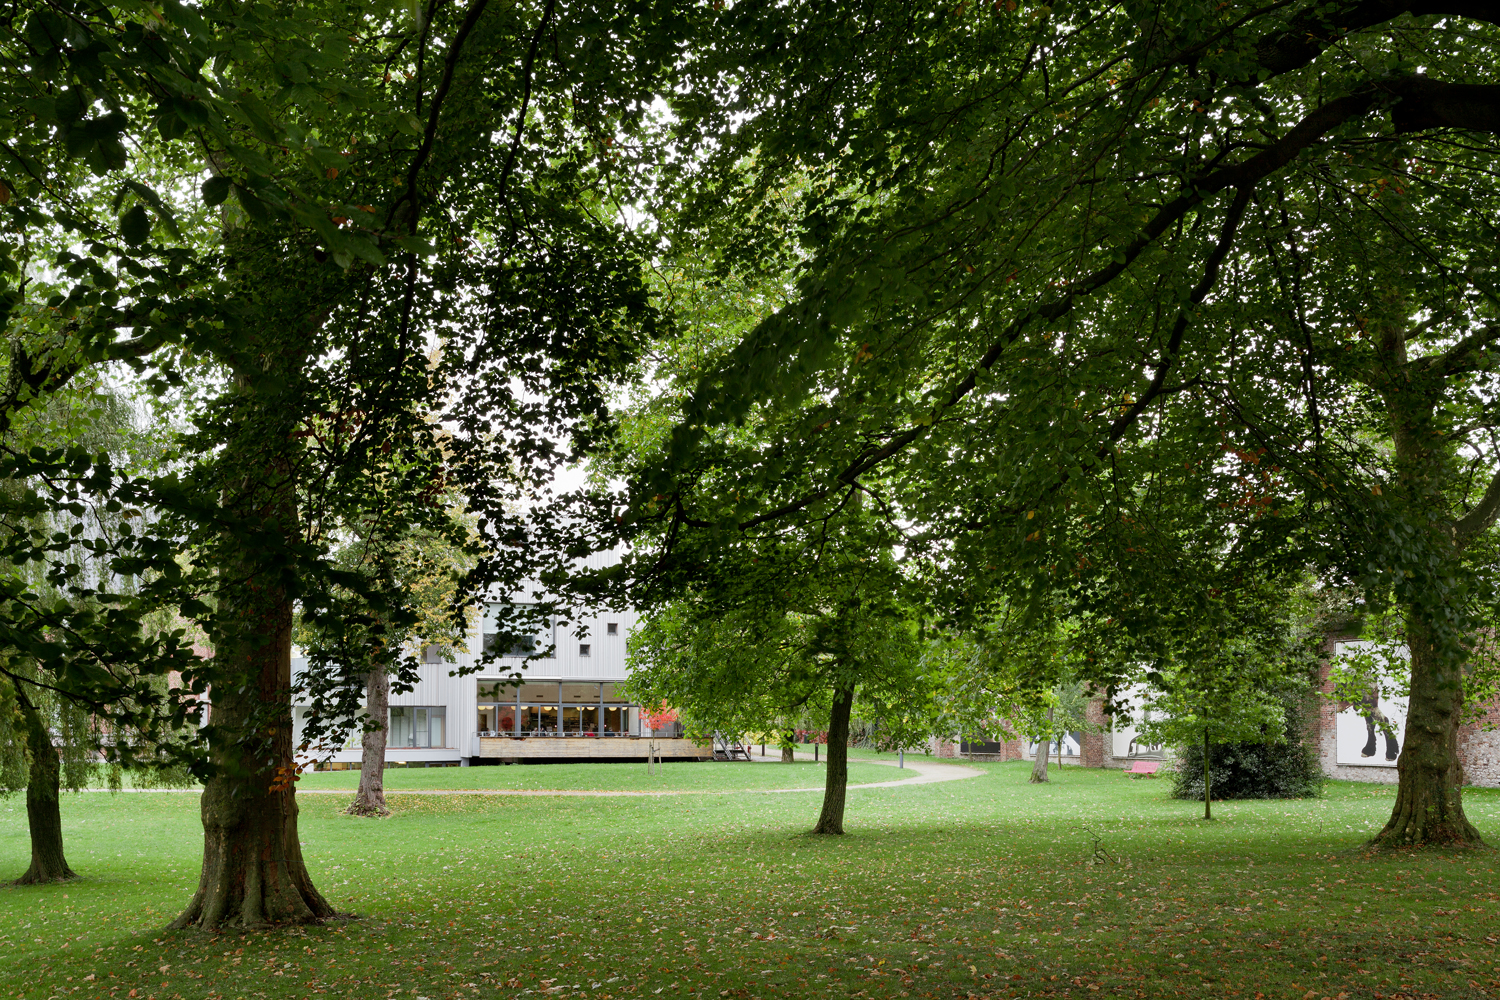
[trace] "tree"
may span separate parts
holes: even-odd
[[[1057,742],[1059,772],[1063,765],[1063,742],[1070,733],[1087,731],[1093,727],[1086,718],[1085,684],[1080,681],[1060,683],[1043,692],[1041,702],[1032,706],[1022,706],[1019,728],[1031,737],[1036,746],[1031,783],[1048,782],[1048,762],[1053,741]],[[1045,705],[1045,713],[1040,712]]]
[[[148,734],[155,745],[143,748],[140,732],[117,725],[108,733],[106,720],[63,694],[37,660],[13,645],[0,651],[0,772],[0,795],[25,788],[32,861],[19,884],[35,884],[76,878],[66,859],[59,801],[63,791],[82,791],[102,770],[118,786],[120,756],[107,768],[100,767],[108,749],[126,746],[136,751],[123,758],[138,767],[134,774],[139,784],[174,784],[177,776],[158,769],[154,781],[145,775],[172,762],[172,746],[182,734],[170,730]],[[100,507],[64,513],[50,510],[37,497],[46,482],[14,478],[0,481],[0,531],[7,554],[27,553],[31,558],[0,562],[6,589],[26,600],[54,608],[67,605],[71,583],[111,578],[111,567],[95,553],[137,513]],[[22,452],[62,444],[108,452],[121,462],[137,466],[150,461],[156,443],[138,429],[128,401],[102,377],[93,373],[77,378],[25,410],[13,413],[0,429],[0,447]],[[56,620],[39,623],[43,638],[55,640],[62,630]],[[154,696],[170,699],[164,677],[151,681]],[[143,623],[150,633],[167,632],[160,617]],[[97,616],[100,605],[84,601],[84,612]],[[37,553],[36,539],[47,539],[49,544]],[[116,707],[139,711],[138,702]]]
[[[5,418],[94,364],[124,357],[155,394],[198,380],[176,456],[153,476],[122,477],[104,457],[80,453],[10,454],[0,475],[50,477],[44,501],[59,510],[83,496],[151,510],[150,530],[110,539],[99,555],[148,584],[129,596],[95,585],[45,614],[15,592],[3,615],[4,633],[74,701],[107,715],[123,704],[143,707],[119,720],[164,727],[190,721],[211,687],[214,716],[185,753],[204,780],[204,875],[178,926],[307,922],[333,913],[308,878],[296,832],[289,654],[294,611],[312,623],[337,616],[347,592],[365,602],[365,581],[333,564],[331,530],[371,514],[372,481],[417,434],[418,414],[446,407],[458,434],[450,466],[500,537],[517,521],[503,506],[557,463],[569,427],[586,436],[608,378],[648,314],[630,238],[600,218],[613,170],[605,138],[631,133],[680,19],[639,17],[631,4],[532,10],[475,3],[395,14],[383,6],[302,5],[293,19],[271,3],[197,9],[170,4],[139,22],[109,8],[81,8],[69,19],[40,3],[3,27],[8,155],[0,211],[62,281],[51,299],[24,302],[32,286],[7,290],[6,305],[37,319],[19,338]],[[177,638],[142,635],[142,617],[172,607],[212,640],[214,658],[196,662]],[[493,559],[485,569],[489,582],[533,576],[533,561]],[[420,495],[436,476],[420,453],[411,462],[403,488]],[[161,698],[147,681],[178,669],[185,698]],[[435,372],[426,364],[429,335],[451,348]],[[605,37],[633,40],[601,57],[591,43]],[[63,620],[56,641],[35,638]]]
[[[1495,244],[1469,197],[1486,191],[1495,129],[1494,12],[1476,7],[1356,2],[1251,10],[1168,3],[1145,11],[1067,6],[1032,12],[958,7],[933,16],[894,3],[854,13],[810,5],[736,5],[727,17],[735,43],[684,67],[674,93],[677,137],[703,157],[679,157],[667,176],[682,242],[722,249],[728,271],[758,272],[764,259],[795,261],[791,295],[699,376],[658,459],[633,480],[621,522],[660,541],[644,565],[659,569],[675,547],[707,559],[738,540],[812,519],[850,488],[882,489],[949,571],[948,606],[961,617],[987,593],[1033,594],[1092,556],[1082,525],[1101,535],[1116,530],[1109,490],[1151,482],[1151,436],[1195,403],[1211,417],[1185,429],[1179,460],[1216,481],[1226,448],[1243,453],[1256,502],[1304,518],[1297,558],[1340,576],[1368,578],[1360,546],[1378,545],[1378,574],[1432,621],[1469,573],[1460,543],[1500,508],[1482,488],[1473,507],[1438,501],[1436,466],[1456,452],[1432,448],[1417,383],[1437,378],[1442,364],[1395,370],[1404,340],[1382,335],[1387,362],[1367,368],[1405,415],[1400,465],[1421,518],[1349,516],[1374,507],[1323,452],[1308,456],[1327,402],[1359,394],[1340,359],[1345,346],[1317,319],[1356,288],[1334,269],[1263,337],[1266,261],[1325,237],[1330,249],[1384,211],[1355,181],[1370,152],[1396,142],[1450,144],[1448,128],[1466,135],[1421,213],[1422,247],[1461,257]],[[1427,636],[1415,671],[1421,727],[1390,839],[1474,841],[1461,815],[1451,735],[1464,624]],[[754,457],[725,451],[723,431],[753,421],[764,444]],[[1264,539],[1242,546],[1250,570],[1295,532],[1268,521]],[[1460,379],[1492,334],[1452,332]],[[1405,313],[1400,324],[1447,299],[1437,293]],[[786,200],[789,178],[815,178]],[[700,476],[708,460],[733,475]],[[1350,311],[1370,317],[1379,295]],[[1410,72],[1413,51],[1429,73]]]
[[[1475,247],[1493,243],[1486,223],[1474,227],[1464,218],[1493,212],[1493,186],[1475,186],[1459,195],[1428,174],[1446,157],[1447,140],[1433,135],[1373,150],[1357,161],[1380,209],[1349,218],[1337,205],[1290,192],[1262,270],[1277,277],[1258,298],[1262,315],[1283,342],[1298,338],[1306,356],[1295,376],[1284,359],[1276,384],[1303,383],[1298,407],[1264,392],[1238,391],[1236,406],[1268,458],[1294,474],[1320,515],[1322,534],[1337,545],[1324,561],[1335,582],[1361,591],[1372,613],[1399,607],[1410,657],[1408,735],[1398,767],[1398,796],[1390,821],[1374,840],[1381,845],[1481,843],[1462,806],[1463,774],[1456,741],[1467,694],[1488,700],[1496,694],[1467,682],[1468,662],[1497,585],[1488,551],[1500,505],[1500,455],[1495,452],[1490,397],[1496,374],[1492,345],[1500,335],[1488,280],[1474,278]],[[1305,238],[1314,227],[1329,228],[1329,216],[1340,217],[1329,238],[1312,243]]]
[[[732,734],[771,727],[794,711],[805,710],[828,718],[828,759],[824,800],[813,834],[843,834],[850,720],[857,695],[863,697],[877,716],[920,686],[919,651],[911,614],[894,596],[900,573],[889,552],[869,544],[878,534],[847,523],[831,526],[829,539],[785,540],[782,545],[760,547],[747,556],[737,580],[716,580],[694,589],[686,598],[648,611],[630,644],[631,693],[643,703],[664,701],[677,707],[691,725]]]
[[[1215,742],[1206,750],[1198,739],[1177,744],[1172,796],[1179,799],[1202,799],[1206,783],[1219,799],[1296,798],[1317,796],[1324,779],[1316,745],[1312,741],[1311,733],[1314,722],[1308,709],[1312,702],[1306,691],[1278,692],[1283,714],[1282,734],[1279,739],[1269,732],[1262,732],[1256,739],[1239,742]]]
[[[297,637],[316,657],[348,658],[365,672],[364,712],[351,718],[362,723],[360,784],[346,813],[361,816],[389,816],[383,792],[392,673],[405,691],[415,683],[415,665],[408,649],[414,643],[437,648],[438,655],[451,662],[455,650],[465,650],[468,629],[457,629],[450,608],[459,598],[458,583],[476,562],[471,525],[461,509],[461,498],[448,493],[423,498],[424,502],[447,508],[449,522],[439,530],[412,526],[406,518],[390,516],[401,500],[388,496],[383,517],[372,517],[354,525],[355,534],[337,553],[334,560],[341,569],[369,578],[365,595],[379,595],[373,601],[348,595],[335,622],[324,617],[319,628],[301,628]],[[335,696],[348,691],[347,685],[322,683],[315,695],[327,692]],[[333,718],[331,705],[319,706],[318,716]],[[341,745],[345,730],[336,726],[331,732]],[[363,614],[352,613],[361,602],[367,608]]]
[[[1083,684],[1074,681],[1076,630],[1061,619],[1055,606],[1034,612],[1003,601],[981,615],[966,628],[940,635],[929,648],[928,661],[939,677],[944,720],[959,739],[1029,737],[1037,746],[1030,783],[1047,783],[1051,742],[1071,731],[1087,728],[1082,697]]]
[[[0,684],[0,775],[4,775],[0,795],[25,787],[32,862],[16,884],[38,884],[77,878],[65,858],[59,802],[61,790],[78,791],[87,786],[93,775],[100,738],[87,716],[76,706],[47,695],[47,690],[19,683],[9,678],[32,673],[23,665],[11,661]]]
[[[1244,662],[1244,650],[1195,659],[1196,670],[1154,671],[1150,682],[1159,689],[1146,703],[1149,711],[1139,730],[1146,741],[1176,746],[1196,745],[1201,747],[1202,781],[1201,793],[1205,820],[1211,820],[1212,787],[1210,765],[1213,745],[1260,740],[1281,742],[1285,737],[1284,706],[1264,687],[1264,680]]]

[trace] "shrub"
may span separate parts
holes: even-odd
[[[1210,760],[1211,796],[1216,799],[1294,798],[1311,797],[1318,795],[1324,778],[1309,728],[1310,710],[1304,695],[1292,694],[1283,699],[1286,729],[1284,742],[1242,742],[1211,745]],[[1173,797],[1181,799],[1203,799],[1203,745],[1194,744],[1179,748],[1175,763]]]

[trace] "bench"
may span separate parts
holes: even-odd
[[[1157,761],[1137,760],[1124,772],[1128,775],[1137,776],[1154,776],[1161,766],[1161,762]]]

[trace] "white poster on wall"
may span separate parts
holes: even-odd
[[[1337,643],[1335,657],[1373,652],[1377,660],[1377,670],[1358,701],[1340,702],[1336,721],[1336,761],[1342,765],[1395,767],[1402,747],[1407,713],[1407,698],[1392,693],[1398,682],[1391,674],[1402,675],[1409,669],[1404,662],[1390,663],[1377,649],[1376,644],[1365,641],[1351,641]]]
[[[1164,760],[1171,755],[1165,746],[1148,743],[1138,737],[1138,726],[1147,716],[1147,710],[1143,707],[1150,691],[1143,685],[1135,685],[1128,689],[1117,702],[1122,707],[1127,704],[1131,707],[1128,717],[1123,710],[1114,718],[1113,743],[1113,757],[1124,759]]]
[[[1082,732],[1071,732],[1063,735],[1061,742],[1061,751],[1063,758],[1080,756]],[[1038,751],[1038,743],[1027,741],[1025,755],[1034,760]],[[1055,759],[1059,754],[1059,742],[1055,740],[1048,745],[1048,754]]]

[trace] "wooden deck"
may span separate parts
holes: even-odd
[[[494,758],[506,761],[536,760],[647,759],[651,740],[644,737],[555,737],[479,737],[479,757]],[[699,747],[687,738],[659,738],[655,740],[659,759],[712,759],[712,747]]]

